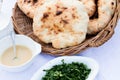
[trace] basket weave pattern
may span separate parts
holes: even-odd
[[[21,11],[17,5],[17,3],[15,6],[13,10],[13,16],[12,16],[14,27],[16,32],[20,34],[26,35],[30,37],[34,40],[42,45],[42,51],[48,54],[59,56],[68,55],[73,55],[79,53],[84,50],[90,47],[97,47],[103,44],[108,40],[111,38],[114,33],[114,29],[116,25],[118,20],[120,17],[120,0],[117,0],[117,6],[114,14],[113,17],[105,28],[97,34],[93,36],[87,35],[87,36],[86,40],[82,43],[76,46],[66,48],[62,49],[57,49],[53,48],[51,44],[46,44],[40,41],[33,33],[32,26],[33,20],[29,18]]]

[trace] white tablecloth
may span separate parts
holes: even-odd
[[[95,48],[91,48],[86,50],[80,54],[76,55],[79,56],[84,56],[89,57],[94,59],[98,62],[100,66],[100,70],[98,75],[97,76],[95,80],[120,80],[120,19],[118,23],[118,24],[115,30],[115,32],[111,39],[108,41],[103,45],[99,47]],[[50,60],[55,58],[56,57],[44,54],[40,54],[35,60],[32,66],[30,67],[26,70],[22,72],[14,73],[8,72],[1,69],[0,70],[0,80],[30,80],[30,79],[32,76],[39,68]],[[14,7],[15,0],[4,0],[3,7],[2,6],[2,11],[9,14],[9,16],[11,16],[12,10],[13,5]],[[4,32],[0,33],[0,34],[4,34],[7,32],[3,31]],[[0,45],[5,45],[3,44],[5,43],[1,44]]]

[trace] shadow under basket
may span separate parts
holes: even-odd
[[[86,40],[80,44],[75,46],[70,47],[62,49],[57,49],[53,48],[51,44],[46,44],[42,42],[35,36],[33,32],[32,27],[33,20],[27,17],[19,8],[17,4],[17,2],[13,10],[13,14],[12,18],[14,26],[14,28],[16,32],[16,33],[25,35],[30,37],[34,40],[42,45],[42,51],[47,54],[51,54],[52,55],[57,56],[72,55],[77,54],[86,49],[92,47],[96,47],[100,46],[105,43],[105,42],[111,38],[114,33],[114,29],[116,25],[119,18],[120,8],[120,0],[117,0],[117,6],[114,14],[112,18],[106,27],[101,31],[97,34],[92,36],[88,35],[87,36]]]

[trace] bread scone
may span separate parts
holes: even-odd
[[[81,1],[84,5],[86,10],[89,16],[89,17],[93,16],[96,10],[96,7],[95,0],[78,0]]]
[[[84,6],[80,1],[76,0],[48,0],[48,3],[46,3],[36,9],[36,10],[33,21],[33,30],[35,35],[42,41],[46,43],[52,43],[53,47],[56,48],[65,48],[71,46],[77,45],[81,43],[81,42],[85,40],[86,36],[88,23],[89,21],[89,17],[86,11]]]
[[[33,18],[34,17],[34,13],[36,8],[41,5],[46,1],[44,0],[17,0],[17,3],[19,7],[28,17]]]
[[[105,28],[107,24],[108,24],[112,17],[115,11],[116,5],[116,0],[98,0],[98,18],[96,19],[92,19],[89,21],[88,28],[88,34],[95,34],[100,31],[104,28]]]

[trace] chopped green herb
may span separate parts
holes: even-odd
[[[43,80],[86,80],[87,79],[89,74],[90,74],[91,70],[91,69],[88,68],[85,64],[76,62],[68,63],[70,64],[64,63],[64,60],[62,60],[62,64],[53,66],[52,68],[48,70],[43,70],[47,73],[46,74],[42,79]]]

